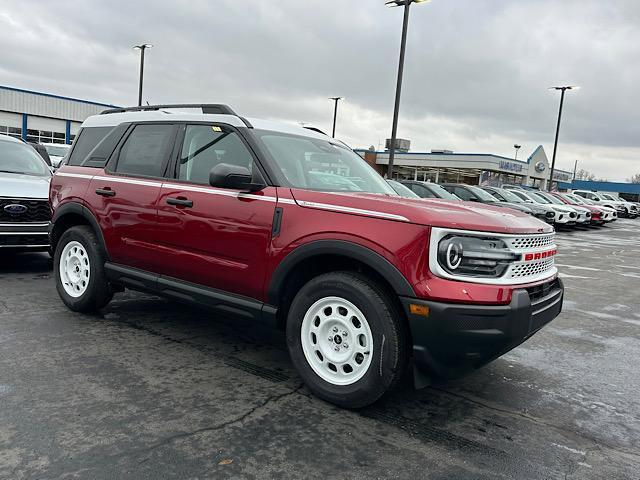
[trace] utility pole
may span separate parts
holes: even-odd
[[[385,5],[392,7],[404,6],[403,27],[402,29],[401,44],[398,70],[394,109],[391,139],[391,143],[389,151],[389,157],[387,173],[387,178],[392,178],[394,162],[397,133],[397,129],[400,103],[403,75],[405,54],[410,5],[413,3],[421,3],[426,0],[388,0]]]
[[[337,116],[338,104],[339,100],[343,99],[343,97],[329,97],[329,99],[334,101],[334,108],[333,123],[332,134],[332,138],[335,138],[336,124]]]
[[[140,45],[136,45],[132,48],[140,50],[140,61],[139,78],[138,101],[138,106],[142,106],[143,76],[144,78],[144,62],[145,50],[154,46],[150,44],[142,44]]]
[[[555,169],[556,156],[562,115],[565,92],[568,90],[574,90],[580,88],[576,86],[556,86],[549,89],[561,91],[560,103],[555,137],[553,155],[548,187],[547,188],[548,191],[551,191],[553,182],[553,177]]]

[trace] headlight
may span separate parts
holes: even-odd
[[[502,276],[512,261],[518,260],[520,256],[510,250],[505,242],[498,238],[488,238],[459,235],[449,235],[440,240],[437,251],[439,265],[448,273],[454,275],[477,277],[494,278]]]

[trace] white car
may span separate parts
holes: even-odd
[[[603,211],[602,217],[605,223],[611,222],[617,220],[618,216],[616,208],[607,207],[587,198],[576,195],[569,193],[564,193],[563,196],[567,197],[575,202],[584,205],[593,206]]]
[[[600,195],[606,199],[622,203],[626,209],[629,217],[634,218],[640,215],[640,211],[635,203],[626,200],[622,198],[618,195],[614,193],[598,192]]]
[[[573,190],[571,193],[593,201],[598,205],[601,205],[616,209],[619,217],[626,217],[631,216],[631,207],[625,205],[626,202],[617,201],[610,198],[605,197],[603,194],[586,190]]]
[[[576,221],[578,225],[590,225],[591,221],[591,216],[592,214],[590,209],[582,206],[574,205],[569,205],[563,202],[556,197],[546,192],[535,192],[537,196],[541,196],[548,200],[555,205],[559,205],[570,208],[576,211],[577,215]]]
[[[52,166],[57,169],[64,158],[68,153],[71,147],[71,145],[56,143],[43,143],[40,145],[43,145],[47,151],[51,160]]]
[[[539,197],[534,192],[521,189],[509,189],[509,191],[523,199],[527,203],[531,203],[545,205],[556,212],[555,223],[559,226],[573,226],[576,224],[578,215],[572,208],[562,205],[557,205],[543,197]]]

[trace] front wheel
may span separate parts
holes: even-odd
[[[72,227],[63,233],[57,245],[54,256],[54,271],[57,291],[63,302],[72,310],[82,312],[92,312],[105,306],[112,297],[112,292],[106,278],[104,270],[104,252],[94,233],[90,227],[82,225]]]
[[[373,403],[394,387],[401,378],[406,368],[408,349],[405,327],[401,320],[398,310],[377,285],[365,276],[349,272],[333,272],[316,277],[303,286],[294,299],[289,312],[287,323],[287,342],[292,361],[312,392],[321,398],[346,408],[359,408]]]

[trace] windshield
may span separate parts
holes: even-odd
[[[498,202],[498,199],[488,193],[480,188],[475,186],[467,186],[467,188],[473,192],[480,200],[490,202]]]
[[[8,141],[0,141],[0,173],[10,173],[31,175],[38,176],[50,176],[51,173],[47,165],[37,152],[31,147],[25,144]]]
[[[553,203],[552,202],[543,196],[535,192],[527,192],[527,195],[531,198],[538,203],[549,204]]]
[[[61,146],[55,145],[45,145],[45,148],[47,152],[50,156],[63,157],[65,156],[69,149],[69,146],[59,145]]]
[[[496,189],[496,190],[505,200],[505,201],[513,203],[524,203],[524,200],[519,197],[513,193],[505,189]]]
[[[292,187],[320,191],[342,191],[376,193],[397,196],[396,192],[386,182],[381,176],[358,155],[350,149],[329,140],[320,139],[271,131],[255,130],[255,135],[260,139],[288,182]]]
[[[573,205],[584,205],[584,202],[583,202],[568,194],[560,194],[562,198],[564,198],[568,202]]]
[[[544,197],[552,203],[559,205],[564,205],[564,202],[563,202],[559,199],[553,195],[544,193],[537,193],[537,195]]]
[[[406,186],[399,182],[394,180],[387,180],[387,183],[393,188],[396,193],[402,197],[407,198],[422,198],[415,193],[410,189]]]
[[[443,199],[460,201],[461,199],[457,196],[451,193],[445,189],[441,186],[437,184],[430,183],[425,187],[430,190],[437,197]]]
[[[571,199],[572,198],[579,202],[583,202],[584,204],[591,205],[596,205],[597,203],[590,199],[578,196],[579,195],[571,195]]]

